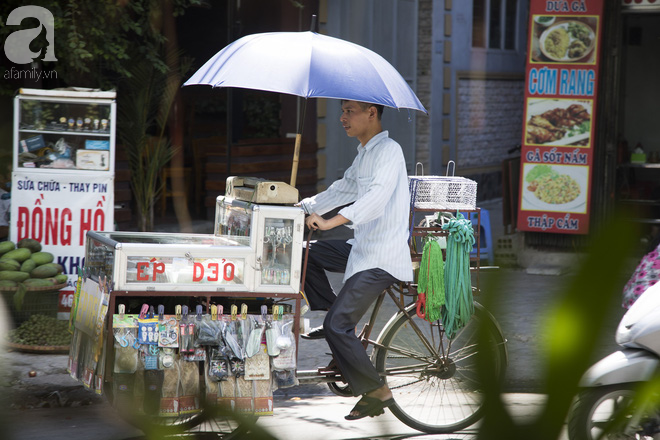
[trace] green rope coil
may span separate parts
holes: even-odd
[[[430,322],[438,321],[441,317],[442,308],[445,303],[444,263],[441,246],[435,239],[429,238],[424,245],[418,280],[418,292],[426,294],[425,319]]]
[[[449,232],[447,239],[447,252],[444,277],[445,285],[445,304],[443,308],[443,324],[445,332],[450,339],[454,338],[457,331],[466,325],[474,311],[470,272],[470,254],[475,242],[474,233],[471,221],[467,219],[459,212],[455,218],[449,221],[441,227]]]

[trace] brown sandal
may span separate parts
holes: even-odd
[[[368,416],[373,417],[378,416],[384,413],[384,408],[389,407],[395,403],[393,398],[383,401],[382,400],[364,395],[357,403],[351,411],[345,418],[347,420],[357,420]],[[358,415],[350,415],[354,412],[358,412]]]

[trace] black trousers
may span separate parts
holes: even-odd
[[[305,291],[312,309],[329,309],[323,324],[326,339],[337,365],[356,396],[361,395],[381,387],[384,383],[372,363],[364,347],[355,334],[355,326],[384,289],[398,281],[383,269],[371,269],[359,272],[349,277],[336,297],[324,270],[332,272],[344,272],[351,246],[342,240],[316,241],[311,244],[306,276]]]

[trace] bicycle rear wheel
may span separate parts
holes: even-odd
[[[506,342],[494,318],[482,306],[475,302],[475,312],[468,324],[451,340],[447,338],[440,322],[429,323],[415,314],[415,303],[405,308],[411,319],[401,312],[393,318],[381,334],[374,352],[375,366],[392,391],[396,404],[390,407],[395,416],[411,428],[428,433],[451,433],[471,425],[481,417],[484,398],[481,379],[477,374],[477,350],[484,350],[495,377],[502,378],[507,362]],[[479,328],[483,325],[486,335],[485,344],[477,346]],[[415,325],[419,330],[419,334],[414,330]]]

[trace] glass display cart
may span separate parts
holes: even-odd
[[[85,268],[81,271],[79,301],[72,312],[75,329],[69,363],[70,374],[98,393],[108,394],[111,400],[121,398],[137,379],[148,382],[153,375],[163,391],[159,403],[139,403],[140,420],[135,424],[142,427],[146,423],[185,423],[200,415],[202,398],[250,415],[272,415],[272,390],[280,384],[294,384],[299,328],[302,296],[300,292],[304,221],[303,209],[291,206],[261,205],[222,196],[217,198],[216,219],[213,234],[110,232],[88,231],[87,236]],[[192,364],[199,365],[201,375],[207,382],[198,388],[206,391],[205,396],[182,393],[182,381],[178,384],[179,395],[167,396],[168,378],[172,369],[178,369],[177,380],[181,381]],[[221,340],[236,339],[236,346],[223,352],[202,345],[184,352],[185,338],[194,334],[195,343],[200,340],[199,333],[212,329],[223,328]],[[266,329],[278,329],[277,337],[287,337],[288,341],[270,364],[271,349],[256,350],[248,338],[258,338],[257,348],[269,333]],[[142,323],[152,319],[161,324],[170,321],[176,324],[156,338],[158,348],[149,347],[148,337],[136,344],[143,332]],[[126,350],[132,351],[130,366],[140,362],[144,373],[132,369],[130,375],[145,374],[143,379],[128,378],[126,371]],[[211,369],[219,376],[234,368],[243,370],[230,380],[214,381]],[[178,340],[178,348],[163,345],[163,340]],[[257,362],[258,354],[264,354],[266,366]],[[144,334],[158,333],[145,327]],[[164,363],[164,353],[169,353],[169,360]],[[222,361],[232,366],[217,367]],[[100,339],[102,347],[93,349]],[[281,368],[276,376],[278,361]],[[132,401],[138,396],[131,393]]]

